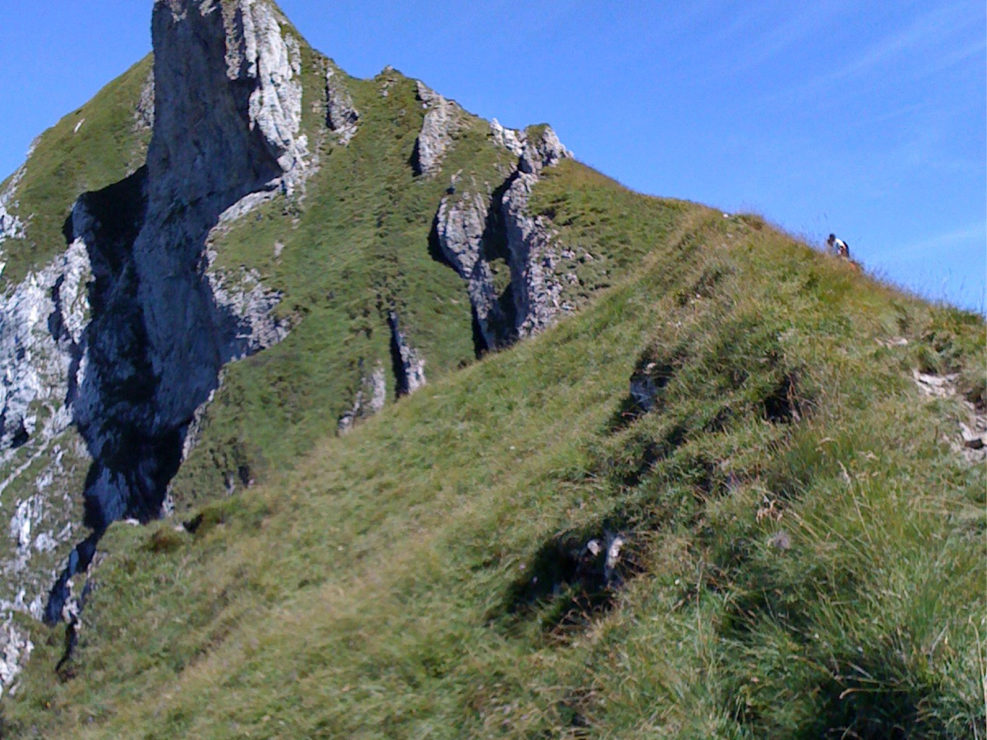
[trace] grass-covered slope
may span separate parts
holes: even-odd
[[[449,177],[416,178],[409,162],[423,117],[414,82],[389,69],[370,81],[347,78],[347,87],[360,114],[359,133],[344,147],[326,129],[323,113],[306,122],[310,140],[317,143],[318,170],[306,183],[304,197],[281,198],[255,211],[216,238],[217,267],[234,276],[241,267],[255,270],[266,286],[283,294],[277,311],[292,322],[292,332],[280,345],[227,369],[222,386],[203,421],[202,441],[171,487],[180,507],[223,490],[225,476],[242,468],[259,481],[271,470],[288,465],[318,437],[333,427],[376,367],[386,368],[389,398],[396,396],[387,315],[394,310],[409,341],[426,359],[426,376],[431,379],[474,359],[469,302],[463,281],[429,249],[429,234],[438,204],[449,183]],[[496,166],[506,164],[509,154],[489,143],[486,123],[470,118],[443,167],[451,173],[470,167],[494,187],[504,178]],[[306,56],[306,93],[315,97],[328,62],[311,52]]]
[[[582,311],[540,336],[442,377],[339,438],[317,395],[289,423],[305,424],[316,442],[297,458],[247,397],[277,373],[287,388],[300,381],[306,348],[287,342],[228,371],[228,433],[252,426],[276,463],[254,488],[210,503],[195,499],[196,533],[176,531],[173,520],[142,528],[118,524],[106,535],[75,658],[55,677],[62,633],[36,629],[37,649],[16,695],[4,700],[4,728],[13,735],[47,737],[983,737],[985,475],[951,446],[969,412],[962,397],[984,404],[984,324],[981,318],[906,297],[778,233],[754,217],[725,218],[704,208],[635,195],[573,163],[565,163],[539,184],[531,206],[553,220],[562,237],[601,259],[584,281],[601,289]],[[350,305],[324,296],[315,308],[325,321],[396,280],[453,293],[415,270],[431,266],[385,245],[401,242],[403,211],[378,213],[364,230],[337,214],[351,196],[343,192],[324,215],[353,229],[333,245],[338,262],[297,254],[320,269],[345,269],[346,259],[393,263],[354,280]],[[913,369],[957,376],[958,398],[926,399],[911,378]],[[592,538],[608,544],[618,534],[625,542],[612,573],[584,548]],[[286,280],[287,305],[303,312],[317,289]],[[344,173],[360,165],[332,152],[319,175],[331,183],[335,157]],[[416,183],[405,183],[390,196],[412,212]],[[628,395],[631,375],[651,391],[642,406]],[[451,347],[448,368],[470,349]]]
[[[77,197],[83,192],[98,190],[121,180],[143,164],[151,130],[146,118],[154,102],[147,101],[139,112],[142,93],[149,88],[152,60],[149,55],[109,84],[81,108],[67,115],[39,136],[22,168],[0,184],[0,193],[17,178],[10,210],[24,225],[24,238],[6,240],[0,248],[0,261],[6,262],[0,281],[0,291],[21,281],[30,270],[38,269],[65,248],[63,226]]]
[[[416,175],[412,162],[424,111],[414,81],[389,68],[370,81],[351,78],[336,70],[359,113],[358,132],[346,145],[328,131],[318,97],[330,61],[307,49],[303,62],[307,119],[302,123],[319,164],[300,195],[282,196],[249,214],[215,237],[216,267],[231,276],[246,268],[283,296],[277,310],[293,327],[283,343],[226,369],[221,388],[202,419],[198,444],[171,486],[178,507],[185,510],[204,498],[222,493],[228,482],[263,481],[270,471],[289,466],[353,406],[355,398],[376,368],[385,368],[388,400],[396,398],[388,315],[394,311],[410,344],[425,358],[425,374],[430,382],[475,361],[477,350],[467,284],[442,257],[432,229],[441,199],[455,182],[461,191],[492,198],[516,166],[517,156],[494,143],[489,123],[461,110],[439,170],[430,176]],[[614,278],[626,274],[647,249],[646,240],[628,241],[629,231],[605,250],[596,249],[574,265],[575,279],[564,299],[579,306]],[[684,205],[663,200],[636,226],[657,239],[668,232]],[[579,164],[568,164],[563,182],[598,177]],[[510,279],[506,258],[492,260],[503,281]],[[604,218],[623,219],[619,209]]]

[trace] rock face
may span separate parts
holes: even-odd
[[[340,144],[347,145],[357,131],[359,119],[359,113],[353,105],[352,99],[346,87],[339,82],[342,75],[333,65],[329,63],[326,73],[326,96],[327,126],[338,135]]]
[[[210,250],[206,252],[208,268],[205,275],[220,313],[229,319],[225,322],[226,335],[224,343],[234,359],[253,354],[281,342],[288,334],[290,329],[287,321],[276,316],[274,311],[281,300],[281,293],[266,289],[256,271],[241,267],[238,273],[232,274],[212,269],[216,254]]]
[[[159,514],[169,482],[182,460],[186,432],[197,411],[217,386],[223,364],[281,340],[287,329],[269,317],[279,298],[265,291],[250,273],[233,282],[212,272],[206,246],[210,232],[224,218],[241,215],[265,193],[290,192],[303,184],[307,172],[305,137],[298,135],[301,117],[300,51],[298,41],[281,32],[282,19],[271,4],[257,0],[218,4],[205,0],[158,0],[153,15],[155,117],[146,166],[125,181],[80,197],[72,216],[72,237],[86,245],[94,273],[85,370],[72,412],[93,459],[85,490],[85,523],[94,533],[77,547],[52,591],[44,617],[55,622],[63,610],[69,579],[87,567],[100,534],[111,521],[128,516],[145,521]]]
[[[913,368],[912,378],[923,395],[934,398],[955,399],[964,411],[965,419],[958,421],[957,428],[950,434],[945,435],[944,439],[954,451],[963,457],[971,464],[982,464],[987,458],[987,409],[964,398],[958,387],[959,376],[954,374],[950,375],[939,375],[921,372]]]
[[[10,555],[0,558],[0,622],[0,684],[9,685],[31,646],[8,618],[16,610],[53,622],[79,610],[72,596],[72,577],[88,568],[100,536],[111,521],[130,516],[144,521],[160,514],[169,481],[189,448],[185,441],[189,424],[217,386],[223,364],[281,341],[288,328],[272,316],[280,296],[263,288],[255,273],[225,274],[215,269],[207,246],[211,231],[223,220],[238,218],[263,199],[302,188],[309,171],[306,139],[301,133],[300,43],[282,30],[284,20],[272,4],[263,0],[216,3],[211,0],[157,0],[152,21],[156,66],[135,110],[135,127],[154,125],[146,165],[122,181],[78,197],[65,229],[68,249],[0,296],[0,506],[9,519]],[[18,172],[0,198],[0,240],[23,235],[23,225],[8,213],[19,179]],[[84,524],[91,532],[72,549]],[[55,580],[59,559],[64,567]]]
[[[154,123],[154,79],[153,69],[148,75],[142,88],[140,97],[136,108],[134,112],[134,123],[135,129],[152,130]]]
[[[230,356],[223,346],[220,317],[208,286],[201,278],[202,248],[207,235],[224,211],[255,191],[290,190],[304,180],[306,142],[298,134],[301,112],[298,42],[282,36],[276,11],[268,3],[249,0],[221,4],[175,0],[160,0],[155,5],[152,27],[155,55],[155,126],[148,154],[147,216],[133,247],[148,338],[151,363],[159,381],[155,397],[157,427],[182,424],[213,387],[218,369]]]
[[[0,194],[0,246],[5,240],[23,237],[24,232],[23,223],[14,215],[7,210],[12,207],[17,187],[24,175],[24,169],[22,165],[12,176],[7,186]],[[2,266],[0,266],[0,274],[2,274]],[[2,258],[2,252],[0,252],[0,258]],[[30,149],[28,155],[32,154]]]
[[[629,384],[630,397],[638,410],[645,413],[649,412],[655,408],[660,387],[651,374],[657,363],[650,362],[635,371],[631,376]]]
[[[419,81],[417,85],[418,98],[425,110],[422,128],[417,138],[413,158],[416,174],[423,175],[434,175],[440,168],[443,156],[452,142],[452,137],[458,127],[462,110],[458,105],[432,90]]]
[[[446,260],[466,282],[475,323],[481,335],[486,349],[498,347],[509,341],[509,320],[501,306],[489,260],[492,251],[485,246],[495,238],[488,225],[490,204],[488,196],[467,192],[458,198],[446,195],[442,200],[436,217],[435,228],[438,243]]]
[[[207,0],[156,0],[152,20],[156,111],[155,136],[147,158],[153,182],[163,175],[193,172],[184,166],[214,161],[223,154],[235,170],[196,173],[200,180],[186,195],[193,196],[206,185],[221,193],[280,178],[296,183],[303,175],[308,141],[298,135],[301,118],[300,46],[298,40],[281,32],[285,20],[271,3],[264,0],[240,0],[218,3]],[[175,134],[192,132],[196,133],[193,141],[178,139]]]
[[[112,520],[129,515],[144,520],[157,515],[168,481],[179,465],[184,432],[195,412],[215,388],[222,364],[279,340],[284,332],[263,319],[277,301],[257,287],[228,291],[221,280],[207,272],[206,238],[225,212],[253,193],[295,188],[303,181],[305,141],[298,133],[301,106],[297,42],[282,36],[276,11],[266,2],[223,3],[160,0],[155,6],[152,26],[155,50],[154,128],[146,166],[123,182],[80,197],[72,216],[72,237],[86,246],[94,272],[85,370],[72,412],[95,460],[86,488],[86,524],[98,533]]]
[[[0,202],[0,241],[10,238],[17,238],[23,235],[23,224],[13,215],[8,212],[1,199]]]
[[[382,365],[378,364],[370,375],[362,377],[360,387],[355,396],[353,406],[338,419],[337,430],[339,434],[344,434],[351,430],[354,424],[360,419],[377,413],[382,410],[386,402],[386,375]]]
[[[0,686],[6,687],[11,686],[20,672],[23,664],[30,655],[33,649],[33,645],[27,637],[9,621],[0,628],[0,642],[3,646],[0,656]]]
[[[529,214],[529,197],[544,168],[572,155],[561,143],[553,130],[546,126],[535,136],[504,128],[495,119],[491,124],[491,136],[494,142],[518,157],[517,163],[505,181],[492,193],[453,189],[442,199],[435,219],[434,234],[443,256],[467,283],[475,321],[484,346],[480,350],[497,348],[540,331],[552,324],[558,314],[573,308],[560,299],[566,279],[560,260],[561,248],[548,222]],[[504,294],[498,295],[494,282],[492,263],[504,258],[510,266],[510,286]]]
[[[402,396],[413,392],[425,385],[426,381],[424,369],[425,361],[420,352],[412,347],[400,326],[398,314],[393,310],[388,313],[388,322],[391,333],[391,347],[397,395]]]
[[[80,365],[83,329],[88,319],[88,301],[85,290],[90,274],[89,260],[84,243],[75,240],[62,255],[44,269],[28,275],[10,295],[0,300],[0,395],[0,460],[9,458],[11,449],[19,447],[38,430],[40,410],[45,407],[57,409],[44,423],[44,436],[52,437],[66,428],[71,419],[63,404],[71,386],[77,386],[82,369]]]
[[[560,302],[563,285],[559,271],[559,258],[550,227],[546,221],[530,216],[528,206],[530,194],[544,167],[554,164],[561,158],[569,155],[551,128],[547,127],[541,137],[535,141],[528,140],[519,161],[518,170],[500,202],[510,260],[517,332],[519,337],[529,336],[548,327],[560,311],[571,309]]]
[[[515,156],[520,157],[524,152],[525,135],[521,132],[503,127],[495,117],[490,123],[491,136],[495,144],[513,153]]]
[[[0,538],[7,537],[7,546],[0,550],[0,688],[0,692],[15,679],[32,646],[25,633],[10,619],[15,611],[41,619],[46,595],[60,559],[64,558],[83,521],[74,481],[80,481],[88,463],[85,446],[72,428],[71,399],[84,372],[84,329],[89,317],[86,285],[91,271],[85,245],[77,241],[48,265],[32,273],[0,299],[0,490],[0,515],[8,519],[7,527],[0,529]]]

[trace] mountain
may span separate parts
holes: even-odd
[[[862,274],[857,265],[813,250],[754,215],[730,215],[690,202],[638,195],[579,163],[546,124],[515,131],[476,117],[422,83],[388,68],[371,80],[354,79],[312,48],[270,0],[156,0],[152,20],[154,52],[37,140],[24,166],[0,185],[0,512],[10,520],[0,591],[4,731],[16,736],[807,736],[976,736],[983,728],[985,329],[982,317],[915,299]]]

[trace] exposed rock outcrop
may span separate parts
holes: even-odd
[[[7,185],[0,194],[0,246],[7,239],[23,238],[24,234],[24,226],[22,221],[10,210],[14,208],[16,189],[25,174],[25,167],[21,166],[12,175]],[[29,158],[36,144],[32,143],[26,156]],[[2,261],[0,261],[0,276],[3,270]],[[2,260],[2,251],[0,251],[0,260]]]
[[[442,198],[435,222],[436,238],[445,259],[466,282],[474,319],[486,349],[500,347],[508,341],[510,330],[509,321],[501,308],[489,261],[490,249],[485,246],[494,237],[488,224],[492,196],[468,191],[459,196],[451,193]]]
[[[84,243],[76,239],[63,254],[41,270],[31,273],[6,296],[0,299],[0,434],[0,462],[10,459],[11,449],[19,447],[36,431],[40,416],[44,416],[44,436],[51,438],[64,430],[72,420],[63,405],[80,378],[84,326],[90,316],[85,286],[90,276],[90,264]]]
[[[360,419],[377,413],[382,410],[386,402],[386,377],[384,368],[379,362],[371,374],[361,378],[360,388],[357,390],[352,407],[342,414],[338,421],[337,430],[339,434],[344,434],[352,429],[353,425]]]
[[[433,175],[440,169],[444,154],[451,144],[453,135],[460,125],[462,110],[456,103],[445,98],[419,81],[417,85],[417,95],[425,111],[422,127],[416,141],[413,157],[415,172],[419,175]]]
[[[135,128],[140,129],[149,130],[153,129],[154,121],[154,78],[153,69],[149,73],[142,87],[141,94],[134,112],[134,120]]]
[[[529,216],[528,201],[537,176],[521,173],[506,191],[501,204],[510,258],[515,313],[518,318],[516,329],[520,337],[529,336],[542,330],[551,324],[556,314],[569,308],[559,303],[563,285],[556,273],[558,259],[549,225],[541,219]]]
[[[519,158],[524,152],[524,134],[516,130],[503,127],[495,117],[490,123],[490,127],[491,135],[495,144],[509,151]]]
[[[476,324],[485,345],[482,349],[496,348],[543,330],[553,322],[558,314],[574,308],[562,299],[563,289],[568,280],[561,257],[563,251],[549,223],[543,218],[530,216],[529,197],[543,169],[571,155],[550,127],[544,125],[536,135],[503,128],[496,120],[490,124],[492,141],[518,157],[517,164],[503,184],[492,192],[479,192],[474,189],[456,189],[442,198],[435,220],[435,236],[443,256],[466,282]],[[492,260],[503,258],[509,262],[511,277],[508,295],[499,297],[493,281]]]
[[[329,128],[337,134],[339,142],[344,145],[348,144],[358,130],[359,113],[354,107],[351,96],[342,81],[342,73],[329,63],[326,73],[326,122]]]
[[[270,3],[252,0],[221,4],[183,0],[158,0],[153,19],[157,115],[148,155],[147,214],[133,247],[151,363],[156,377],[154,426],[159,428],[187,423],[193,411],[215,386],[219,366],[242,353],[227,343],[229,314],[218,306],[210,284],[203,274],[208,262],[202,251],[209,231],[229,208],[257,191],[288,190],[300,183],[306,174],[304,136],[299,135],[301,110],[300,57],[298,42],[281,31],[281,16]]]
[[[217,386],[222,365],[280,340],[288,329],[270,316],[279,296],[263,289],[252,273],[224,277],[211,270],[206,247],[211,230],[222,220],[238,217],[265,196],[298,188],[308,173],[306,138],[299,134],[301,115],[300,52],[298,41],[282,31],[283,17],[265,0],[241,0],[220,5],[208,0],[157,0],[153,16],[155,117],[146,167],[120,183],[81,197],[72,215],[71,233],[88,250],[94,276],[83,375],[71,411],[94,460],[85,484],[85,522],[93,534],[76,547],[50,595],[45,618],[56,622],[64,609],[71,577],[87,568],[103,530],[112,521],[129,516],[144,521],[159,515],[169,483],[187,450],[184,440],[189,424]]]
[[[46,594],[56,574],[59,562],[66,556],[83,521],[77,486],[89,462],[84,445],[72,428],[71,402],[84,372],[84,328],[90,317],[86,286],[91,274],[85,244],[75,240],[64,253],[40,270],[30,273],[0,300],[0,516],[6,518],[6,546],[0,549],[0,621],[0,691],[12,684],[32,649],[26,634],[10,620],[15,611],[41,619]]]
[[[6,687],[11,687],[21,671],[22,666],[33,650],[33,645],[26,634],[8,619],[0,628],[0,696]]]
[[[9,238],[20,238],[23,234],[23,224],[17,217],[8,212],[4,204],[0,200],[0,242]]]
[[[957,421],[957,425],[952,434],[945,435],[945,440],[954,451],[973,464],[983,463],[987,458],[987,410],[964,398],[958,387],[959,374],[938,375],[931,373],[924,373],[914,368],[912,375],[914,381],[921,392],[928,397],[955,400],[963,411],[963,418]]]
[[[573,307],[560,300],[565,280],[561,269],[560,248],[548,220],[531,216],[529,210],[529,197],[544,168],[572,155],[561,143],[551,127],[543,126],[538,136],[525,135],[522,140],[524,151],[519,157],[518,170],[509,182],[500,203],[511,267],[511,281],[516,320],[516,330],[519,337],[525,337],[547,328],[561,311],[571,311]]]
[[[288,335],[291,327],[288,321],[276,315],[275,310],[282,298],[281,293],[265,288],[257,271],[244,268],[233,274],[214,269],[215,253],[207,250],[206,254],[208,267],[206,274],[215,302],[221,314],[225,314],[229,318],[224,323],[227,335],[223,342],[234,359],[250,355],[279,343]]]
[[[631,376],[629,384],[630,397],[638,411],[645,413],[650,412],[656,405],[659,391],[661,386],[652,375],[657,363],[649,362],[643,366],[637,369]]]
[[[391,345],[393,368],[396,381],[396,395],[402,396],[413,392],[425,385],[426,381],[424,369],[425,361],[420,352],[412,346],[400,326],[398,314],[393,310],[388,313],[388,323],[391,334]]]
[[[300,187],[309,173],[306,139],[301,133],[300,43],[282,30],[284,19],[267,1],[157,0],[154,12],[155,67],[135,108],[135,128],[154,126],[147,165],[117,184],[80,196],[65,227],[68,249],[0,295],[0,512],[8,518],[9,547],[0,556],[0,620],[0,685],[9,686],[31,646],[9,620],[14,611],[55,622],[73,609],[72,579],[92,562],[97,542],[110,521],[128,516],[144,520],[159,514],[170,479],[189,447],[184,439],[188,425],[216,387],[222,364],[281,341],[288,327],[272,315],[280,295],[265,289],[250,270],[227,276],[213,267],[205,248],[215,224],[240,217],[260,201]],[[23,236],[23,225],[13,212],[22,167],[0,195],[0,241]],[[73,547],[84,522],[91,533]],[[84,477],[83,502],[77,496]]]

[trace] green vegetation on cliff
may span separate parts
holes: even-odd
[[[462,112],[437,175],[417,176],[411,164],[424,113],[415,82],[388,68],[371,81],[337,75],[359,113],[358,133],[345,145],[325,124],[325,58],[302,44],[303,128],[316,167],[302,188],[278,196],[212,233],[213,267],[229,287],[256,279],[281,295],[277,311],[293,328],[280,344],[224,368],[221,386],[197,423],[196,445],[172,482],[176,517],[141,527],[116,522],[100,543],[75,651],[65,663],[66,628],[29,624],[34,655],[1,706],[3,735],[30,737],[723,737],[984,737],[987,648],[985,470],[961,437],[987,405],[984,318],[907,296],[747,215],[727,216],[694,203],[639,195],[571,159],[545,170],[528,205],[572,254],[573,270],[560,299],[578,309],[541,335],[479,358],[465,283],[437,252],[432,227],[442,195],[457,190],[493,197],[517,162],[479,119]],[[141,163],[147,135],[133,115],[150,67],[146,59],[42,137],[16,191],[28,238],[4,243],[5,280],[15,281],[65,247],[61,227],[77,194],[119,180]],[[396,400],[390,312],[426,360],[427,385],[338,436],[337,424],[378,366],[386,368],[386,395]],[[500,256],[495,277],[502,289],[507,265]]]
[[[108,85],[80,109],[63,117],[58,123],[40,135],[21,171],[11,211],[24,223],[24,238],[7,240],[0,249],[0,258],[7,263],[0,281],[0,290],[23,279],[28,271],[39,268],[64,249],[63,227],[78,196],[83,192],[97,190],[121,180],[143,164],[150,135],[148,121],[142,119],[137,110],[142,92],[148,84],[153,60],[149,55]],[[0,192],[12,180],[10,176],[0,187]],[[148,111],[153,102],[145,103]]]
[[[984,471],[949,446],[969,410],[961,396],[983,403],[983,319],[901,295],[779,233],[756,217],[725,217],[708,209],[636,195],[574,163],[565,163],[540,184],[532,206],[551,216],[563,237],[633,268],[580,311],[543,335],[448,374],[337,439],[331,418],[313,449],[250,490],[201,506],[194,536],[163,522],[146,529],[116,524],[108,535],[76,656],[58,680],[51,674],[62,640],[38,630],[39,647],[19,690],[5,705],[6,726],[18,734],[44,736],[686,737],[978,736],[984,725]],[[626,541],[608,586],[580,549],[616,534]],[[911,378],[913,369],[958,376],[958,397],[926,399]],[[648,412],[627,394],[634,373],[655,389]]]

